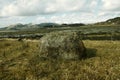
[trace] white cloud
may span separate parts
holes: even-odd
[[[45,16],[44,17],[42,16],[37,17],[36,20],[33,21],[33,23],[37,23],[50,22],[61,23],[59,24],[64,23],[92,23],[96,22],[100,19],[101,21],[100,17],[99,19],[97,19],[97,15],[96,17],[93,13],[70,13],[72,14],[62,13],[64,14],[54,15],[49,16],[49,18]]]
[[[5,27],[9,25],[14,24],[21,23],[26,24],[26,22],[28,23],[29,22],[27,17],[19,16],[14,16],[10,17],[4,17],[0,18],[0,27]],[[26,21],[26,20],[27,20],[28,21]]]
[[[103,8],[104,10],[113,11],[120,11],[120,0],[102,0],[103,4]]]
[[[94,8],[95,7],[96,7],[98,3],[97,0],[92,0],[90,4],[90,7]]]
[[[14,1],[8,5],[3,7],[1,10],[1,11],[0,15],[5,16],[25,16],[34,15],[45,14],[56,13],[61,12],[65,12],[80,11],[89,11],[87,10],[91,5],[91,3],[94,7],[95,3],[96,5],[95,0],[92,0],[88,2],[90,3],[86,3],[89,1],[85,0],[17,0],[15,1]],[[92,2],[93,1],[95,2]]]
[[[97,14],[98,16],[98,20],[100,16],[101,18],[102,16],[102,20],[106,20],[112,18],[120,16],[120,0],[101,0],[101,3],[99,13]]]

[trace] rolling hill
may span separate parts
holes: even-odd
[[[17,24],[8,26],[0,29],[1,30],[25,30],[29,29],[27,30],[31,29],[44,28],[58,27],[60,26],[60,24],[54,23],[48,23],[34,24],[29,23],[31,24],[23,24],[19,23]]]
[[[63,24],[51,23],[47,23],[33,24],[29,23],[31,24],[23,24],[19,23],[19,24],[12,25],[2,28],[0,28],[0,31],[6,31],[7,29],[7,31],[11,30],[9,31],[14,30],[29,30],[41,28],[52,28],[65,27],[76,27],[83,26],[86,24],[80,23],[67,24]],[[105,26],[103,25],[107,26],[105,25],[109,26],[113,26],[120,25],[120,17],[116,17],[116,18],[105,20],[107,21],[99,22],[91,25],[95,26],[93,25],[99,25],[97,26],[101,25]]]
[[[109,19],[103,22],[100,22],[94,24],[96,25],[120,25],[120,17],[116,17],[116,18]]]

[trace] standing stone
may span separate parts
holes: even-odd
[[[85,48],[83,43],[80,39],[80,36],[78,32],[75,31],[71,32],[73,31],[60,31],[56,32],[53,32],[49,33],[41,38],[40,43],[40,56],[45,57],[55,58],[70,59],[81,59],[84,55],[85,57]]]

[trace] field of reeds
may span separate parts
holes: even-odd
[[[120,41],[102,40],[83,40],[85,46],[87,50],[86,52],[87,54],[86,58],[81,60],[67,60],[57,59],[43,58],[39,58],[39,49],[40,43],[39,45],[39,40],[27,40],[19,41],[15,39],[0,39],[0,80],[120,80]]]

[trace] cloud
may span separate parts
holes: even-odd
[[[9,1],[13,1],[11,2],[7,5],[4,6],[0,11],[0,15],[3,16],[27,16],[42,15],[47,14],[47,15],[51,14],[60,13],[77,12],[88,12],[95,11],[95,8],[97,5],[98,0],[12,0],[14,1],[10,0],[5,0],[7,1],[1,1],[5,3],[6,2],[8,3]]]
[[[5,6],[1,9],[1,11],[0,15],[5,16],[29,16],[34,15],[47,14],[56,13],[69,12],[78,11],[82,11],[80,12],[91,10],[89,9],[92,5],[92,7],[96,4],[95,0],[87,1],[89,0],[16,0],[12,2],[9,5]]]
[[[98,18],[101,17],[102,17],[102,20],[106,20],[112,18],[120,16],[120,1],[118,0],[100,0],[99,3],[100,1],[99,10],[98,15],[97,13]]]
[[[0,25],[4,26],[12,24],[21,23],[37,23],[48,22],[65,23],[91,23],[104,20],[115,17],[120,16],[120,1],[118,0],[0,0],[1,5],[0,6]]]
[[[4,17],[0,18],[0,27],[5,27],[9,25],[20,23],[26,24],[27,23],[32,21],[27,21],[31,18],[20,16],[13,16],[11,17]]]
[[[56,15],[52,15],[48,17],[46,16],[40,16],[36,17],[36,18],[33,22],[33,23],[37,23],[50,22],[61,23],[59,24],[66,23],[93,23],[98,21],[98,20],[102,20],[100,18],[98,19],[97,16],[96,16],[92,13],[73,13],[67,14],[69,13],[64,13],[62,14]]]
[[[120,11],[120,0],[102,0],[103,6],[103,10],[112,11]]]

